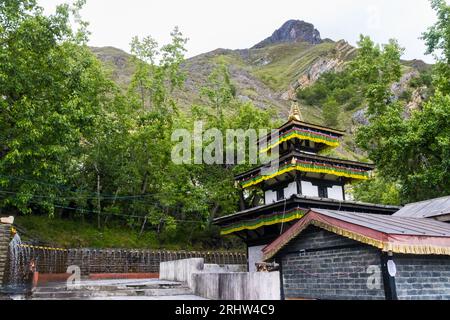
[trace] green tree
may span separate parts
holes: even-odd
[[[132,38],[131,49],[136,70],[132,80],[129,92],[129,96],[139,101],[142,108],[147,107],[162,114],[166,112],[170,112],[175,105],[172,95],[173,91],[183,85],[185,77],[180,68],[181,64],[184,60],[185,45],[187,41],[176,26],[171,34],[172,39],[171,43],[158,48],[158,44],[151,36],[145,37],[141,40],[137,37]],[[161,110],[156,110],[161,107],[165,107]]]
[[[352,74],[350,68],[346,68],[342,71],[336,72],[329,72],[325,73],[311,86],[298,90],[297,97],[310,105],[322,106],[324,121],[330,123],[329,119],[325,119],[325,114],[331,115],[332,113],[336,114],[336,109],[354,110],[355,109],[363,106],[364,98],[361,93],[360,84]],[[334,101],[338,103],[338,108],[328,106],[328,110],[324,110],[329,101],[334,105]],[[331,121],[331,123],[335,123],[335,121]]]
[[[200,90],[206,98],[205,104],[192,107],[192,121],[203,121],[204,129],[216,128],[221,132],[223,145],[226,145],[226,129],[268,129],[272,127],[271,119],[274,113],[272,109],[265,111],[255,107],[252,103],[239,101],[235,96],[235,87],[231,81],[227,65],[221,62],[211,73],[206,84]],[[255,192],[244,198],[244,192],[235,188],[233,175],[249,168],[248,162],[241,164],[226,164],[224,151],[223,164],[211,165],[204,164],[195,166],[199,176],[198,180],[209,190],[207,202],[210,209],[209,214],[210,221],[217,216],[233,213],[238,209],[237,205],[238,201],[241,209],[245,209],[251,203],[258,204],[260,195]],[[236,142],[231,148],[227,148],[226,152],[233,152],[236,156],[240,147]],[[245,146],[248,151],[250,146],[246,140]]]
[[[422,106],[422,110],[414,111],[409,119],[403,116],[404,106],[399,102],[391,101],[389,87],[392,82],[398,80],[401,49],[393,41],[382,50],[365,37],[360,44],[363,48],[354,63],[354,74],[368,85],[365,93],[369,106],[367,113],[370,120],[370,125],[358,129],[357,140],[358,145],[368,152],[369,158],[375,162],[380,176],[385,182],[398,185],[400,189],[402,202],[416,201],[450,194],[450,172],[449,168],[450,142],[450,98],[447,92],[448,80],[447,73],[449,68],[447,58],[449,54],[448,37],[450,30],[450,25],[446,22],[448,18],[448,7],[441,1],[432,1],[433,7],[437,10],[439,22],[425,35],[428,46],[428,52],[433,52],[437,49],[445,50],[437,67],[433,69],[434,85],[436,89],[435,94]]]
[[[338,103],[335,99],[331,98],[329,98],[324,104],[322,110],[322,116],[324,120],[325,125],[332,127],[337,126],[338,122],[338,119],[340,111],[340,107]]]
[[[73,7],[66,5],[58,6],[55,14],[46,16],[34,0],[9,0],[0,2],[0,178],[0,185],[2,189],[1,206],[13,206],[24,212],[31,212],[31,205],[52,214],[56,203],[64,205],[68,204],[67,196],[71,195],[70,188],[60,188],[56,185],[70,185],[72,179],[82,164],[82,156],[86,146],[85,141],[90,141],[102,116],[109,106],[112,85],[104,75],[99,63],[86,46],[86,23],[80,21],[78,13],[84,1],[77,1]],[[81,28],[73,31],[70,22],[72,16]]]
[[[431,6],[436,12],[438,20],[434,25],[429,28],[427,32],[423,33],[423,38],[427,47],[426,54],[433,54],[437,61],[433,68],[433,84],[438,87],[442,94],[450,94],[450,81],[449,83],[450,75],[450,7],[445,0],[431,0]]]
[[[360,201],[370,203],[375,203],[389,205],[398,205],[402,204],[402,201],[400,193],[400,185],[395,182],[387,181],[383,178],[379,176],[375,176],[375,177],[369,180],[358,183],[353,186],[353,196]]]
[[[370,117],[375,117],[384,113],[387,107],[392,104],[392,100],[390,87],[395,82],[399,81],[401,74],[401,63],[400,58],[403,51],[395,40],[390,40],[389,43],[381,47],[374,44],[372,40],[368,37],[361,36],[360,40],[358,43],[359,48],[357,57],[350,63],[351,72],[352,76],[360,83],[364,84],[362,89],[368,105],[367,115]]]
[[[127,94],[125,110],[129,117],[122,113],[123,118],[128,120],[129,124],[114,135],[108,133],[105,137],[104,149],[99,152],[94,151],[92,155],[93,163],[91,171],[96,172],[96,158],[101,161],[108,180],[110,192],[121,194],[131,194],[136,195],[133,201],[116,201],[115,205],[119,204],[120,211],[125,214],[129,213],[141,217],[140,224],[141,233],[146,227],[147,223],[158,230],[158,236],[165,230],[173,230],[180,207],[187,211],[186,202],[182,194],[184,181],[179,181],[183,178],[176,173],[177,169],[171,161],[171,134],[174,128],[174,122],[178,115],[178,110],[174,96],[173,91],[183,85],[184,75],[180,69],[180,65],[183,61],[184,45],[186,41],[176,27],[171,34],[172,42],[160,47],[150,36],[141,40],[134,38],[131,45],[136,71]],[[131,219],[129,224],[134,225],[137,219]]]

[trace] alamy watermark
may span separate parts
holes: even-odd
[[[70,274],[66,282],[66,285],[68,290],[73,289],[80,289],[81,281],[81,270],[79,266],[75,265],[69,265],[67,269],[66,273]]]
[[[276,143],[279,138],[278,130],[257,129],[228,129],[223,132],[216,128],[212,128],[204,129],[204,124],[201,120],[194,123],[193,133],[186,129],[178,129],[173,131],[171,139],[175,144],[171,153],[171,158],[174,163],[179,165],[186,164],[193,164],[224,165],[249,164],[253,165],[260,164],[271,166],[263,168],[262,173],[269,172],[278,169],[279,145]]]
[[[369,290],[377,290],[381,289],[381,270],[380,266],[376,265],[369,265],[367,269],[367,274],[369,274],[366,285]]]

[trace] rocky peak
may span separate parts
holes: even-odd
[[[261,48],[272,44],[288,42],[298,42],[302,41],[311,43],[312,44],[318,44],[322,42],[321,38],[320,33],[317,29],[315,29],[313,24],[309,23],[299,20],[290,20],[286,22],[269,37],[254,46],[253,48]]]

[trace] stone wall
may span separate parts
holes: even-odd
[[[0,222],[0,286],[2,286],[4,281],[6,268],[8,252],[9,251],[10,233],[11,226],[6,224],[1,224]]]
[[[425,256],[403,255],[394,255],[393,259],[396,265],[397,271],[395,279],[398,298],[401,300],[405,300],[409,299],[420,300],[430,299],[435,300],[450,300],[450,256]]]
[[[161,262],[160,265],[160,273],[159,278],[163,280],[167,280],[181,282],[185,283],[191,288],[193,288],[193,274],[203,272],[204,266],[204,258],[191,258],[189,259],[175,260],[171,261]]]
[[[385,299],[385,295],[381,275],[380,251],[376,249],[326,231],[315,228],[310,228],[282,250],[282,262],[283,287],[285,299],[358,299]],[[376,277],[377,285],[373,290],[368,287],[368,280],[371,275]],[[368,273],[369,266],[375,266],[375,273]]]
[[[160,279],[164,280],[177,281],[186,283],[193,293],[204,298],[218,300],[280,300],[280,283],[279,272],[241,272],[247,268],[246,265],[230,265],[222,266],[205,264],[203,258],[193,258],[173,261],[161,262],[160,271]]]
[[[209,273],[206,272],[202,273],[194,273],[192,276],[193,290],[194,294],[208,299],[219,300],[280,300],[280,279],[279,272],[247,272]]]

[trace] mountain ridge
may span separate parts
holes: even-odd
[[[182,67],[187,74],[186,87],[188,92],[180,93],[180,103],[185,106],[199,101],[197,95],[200,87],[205,83],[208,74],[220,61],[224,61],[230,68],[232,79],[235,83],[242,99],[254,101],[257,106],[266,109],[268,103],[281,111],[280,115],[286,114],[288,108],[286,101],[293,97],[296,90],[312,85],[326,72],[341,71],[356,53],[357,49],[344,40],[335,41],[328,39],[321,40],[319,31],[310,23],[300,20],[291,20],[287,21],[270,36],[252,47],[245,49],[229,49],[219,48],[187,59]],[[131,61],[131,55],[122,50],[112,47],[93,47],[92,50],[101,61],[110,68],[114,80],[124,86],[128,84],[134,71]],[[418,60],[404,61],[405,67],[420,71],[428,66],[425,62]]]
[[[200,89],[207,81],[208,76],[218,64],[225,63],[229,70],[231,80],[236,88],[236,97],[242,101],[251,101],[258,107],[262,109],[273,108],[277,111],[277,118],[286,119],[290,108],[290,99],[294,98],[298,90],[314,85],[319,78],[325,73],[342,71],[357,53],[357,49],[344,40],[335,41],[328,39],[322,40],[319,33],[313,25],[299,20],[289,20],[270,37],[247,49],[225,49],[221,48],[192,57],[186,60],[181,67],[186,74],[185,86],[183,90],[177,90],[175,94],[181,107],[186,110],[193,104],[201,104]],[[103,63],[110,67],[113,79],[125,88],[130,82],[134,69],[129,54],[122,50],[110,47],[91,49]],[[420,60],[402,61],[404,75],[399,83],[393,86],[393,93],[397,96],[401,96],[408,88],[408,83],[422,71],[430,66]],[[362,125],[367,121],[364,116],[364,105],[359,108],[341,112],[338,129],[347,131],[351,136],[357,126]],[[321,106],[315,105],[303,105],[303,114],[305,121],[320,124],[324,122],[321,111]],[[361,157],[351,138],[337,151],[339,155],[356,161]],[[412,93],[414,104],[407,107],[412,110],[421,102],[422,96],[419,89]],[[296,30],[300,27],[307,28],[309,33],[305,34],[295,32],[291,34],[289,30]]]

